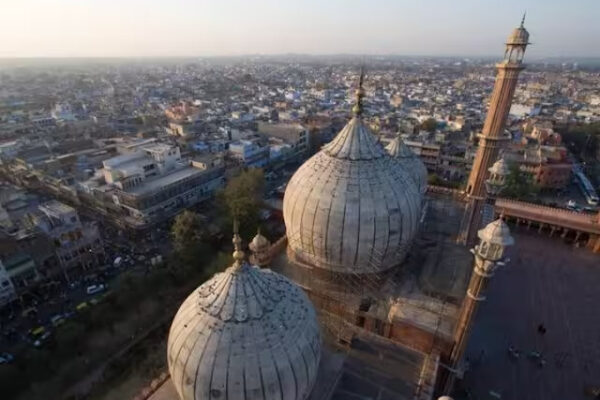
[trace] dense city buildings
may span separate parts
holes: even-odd
[[[600,219],[597,190],[600,185],[600,106],[598,66],[533,59],[523,63],[530,36],[523,23],[508,36],[504,58],[426,57],[278,56],[65,62],[64,67],[0,66],[0,328],[0,356],[2,360],[0,382],[11,382],[13,376],[43,377],[38,385],[9,385],[30,400],[53,390],[65,398],[128,398],[160,400],[233,399],[433,399],[440,395],[466,396],[471,387],[479,397],[515,392],[511,379],[522,379],[524,360],[541,370],[558,350],[544,348],[544,320],[553,321],[552,343],[568,329],[528,303],[526,317],[502,311],[498,297],[511,296],[504,274],[516,274],[508,256],[524,271],[530,262],[543,281],[553,274],[537,267],[535,256],[522,256],[524,241],[547,240],[549,261],[553,246],[583,265],[592,265],[600,249]],[[561,377],[567,382],[593,381],[597,361],[586,359]],[[522,324],[507,337],[489,344],[477,332],[513,322]],[[520,369],[511,376],[489,366],[476,370],[485,353],[473,344],[495,350],[489,357]],[[568,298],[593,310],[594,293]],[[527,293],[536,278],[523,273],[519,294]],[[237,180],[249,171],[260,178],[256,186]],[[519,359],[518,341],[528,342],[528,360]],[[491,306],[500,309],[493,316],[480,314]],[[239,231],[250,228],[254,237],[241,237]],[[551,289],[538,290],[543,304]],[[229,258],[233,220],[233,264]],[[178,232],[179,215],[189,217]],[[481,375],[489,387],[472,380]],[[598,272],[589,268],[592,283]]]
[[[90,269],[101,264],[104,259],[104,249],[98,228],[94,223],[82,223],[76,210],[72,207],[57,201],[50,201],[39,206],[39,213],[34,214],[31,218],[37,229],[44,233],[53,243],[58,263],[67,280],[70,270],[77,268],[79,272]]]

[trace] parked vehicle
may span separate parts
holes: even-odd
[[[102,292],[103,291],[106,289],[106,285],[102,284],[98,284],[96,285],[92,285],[87,287],[86,291],[88,295],[90,295]]]
[[[35,338],[40,336],[44,334],[46,331],[45,327],[41,326],[39,326],[29,330],[29,334],[33,337]]]
[[[101,297],[95,297],[91,299],[90,298],[89,303],[91,305],[96,305],[101,301]]]
[[[40,347],[50,338],[51,334],[51,332],[47,331],[41,335],[38,339],[33,342],[34,347]]]
[[[30,307],[24,310],[23,309],[22,316],[25,317],[30,317],[35,315],[38,311],[36,307]]]
[[[56,327],[60,326],[65,323],[65,319],[63,315],[59,314],[52,316],[50,320],[53,326]]]

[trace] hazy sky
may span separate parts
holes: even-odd
[[[527,10],[526,26],[534,44],[528,51],[529,57],[552,56],[600,56],[600,0],[278,0],[0,0],[0,57],[185,56],[294,53],[330,54],[337,53],[423,55],[502,55],[504,39],[519,22],[523,11]]]

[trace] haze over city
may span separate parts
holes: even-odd
[[[523,12],[527,11],[527,25],[532,33],[531,40],[535,45],[531,47],[529,57],[600,57],[600,25],[596,22],[600,11],[600,2],[593,0],[564,1],[560,0],[451,1],[445,0],[410,1],[376,0],[285,1],[269,0],[250,1],[238,0],[213,1],[173,0],[26,0],[12,1],[4,0],[0,6],[0,57],[151,57],[302,53],[311,54],[368,54],[489,56],[501,51],[503,45],[497,34],[518,23]]]

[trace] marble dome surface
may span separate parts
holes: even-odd
[[[399,135],[392,140],[386,148],[391,157],[395,159],[399,164],[401,168],[409,172],[411,177],[417,186],[421,194],[424,195],[427,190],[427,183],[428,173],[426,167],[418,156],[407,146]]]
[[[319,327],[313,306],[303,291],[288,279],[267,269],[260,269],[245,262],[241,262],[218,274],[195,290],[182,304],[173,321],[168,338],[168,361],[172,382],[182,400],[226,400],[235,399],[256,400],[261,399],[302,400],[308,398],[315,381],[320,358],[320,338]]]
[[[340,273],[377,273],[398,265],[405,257],[416,231],[421,208],[421,194],[410,173],[402,167],[392,158],[361,120],[359,107],[358,112],[329,144],[302,165],[292,177],[287,186],[283,203],[283,210],[289,249],[297,259],[313,266]]]

